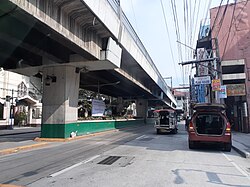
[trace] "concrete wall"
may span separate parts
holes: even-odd
[[[44,138],[69,138],[72,131],[73,132],[77,132],[76,134],[78,135],[82,135],[91,133],[104,131],[123,128],[131,126],[139,126],[144,125],[144,121],[140,119],[136,120],[116,120],[118,121],[113,120],[109,120],[99,121],[101,120],[95,121],[79,121],[75,123],[67,124],[42,124],[41,131],[41,137]]]

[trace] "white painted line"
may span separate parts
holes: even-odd
[[[49,177],[55,177],[64,173],[70,170],[83,164],[85,164],[91,161],[100,156],[101,155],[97,155],[95,156],[94,156],[88,159],[73,165],[69,167],[57,172],[53,174],[49,175]]]
[[[99,157],[101,155],[97,155],[95,156],[94,156],[90,158],[89,159],[84,161],[83,163],[85,164]]]
[[[146,135],[142,135],[142,136],[136,138],[136,140],[142,139],[142,138],[146,137]]]
[[[81,161],[80,163],[78,163],[69,167],[64,169],[60,171],[50,175],[50,177],[55,177],[62,174],[63,173],[64,173],[74,168],[83,164]]]
[[[245,171],[232,160],[226,155],[227,154],[222,153],[227,160],[236,168],[239,172],[247,178],[248,178],[249,181],[250,179],[250,177],[246,171]]]

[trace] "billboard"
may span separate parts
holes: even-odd
[[[226,85],[227,87],[227,96],[242,96],[246,95],[245,84],[230,84]]]
[[[92,116],[97,116],[95,117],[99,116],[103,116],[104,112],[106,107],[104,102],[105,101],[94,99],[92,101]]]

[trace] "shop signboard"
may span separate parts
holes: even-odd
[[[221,87],[220,79],[213,79],[212,82],[212,91],[220,91]]]
[[[227,87],[227,96],[242,96],[246,95],[245,84],[230,84],[226,85]]]
[[[208,74],[208,70],[207,65],[208,67],[208,62],[200,62],[198,66],[198,74],[199,76],[203,76]],[[197,48],[197,60],[202,60],[207,58],[207,52],[205,48]]]
[[[226,85],[221,85],[220,88],[219,94],[219,98],[227,98],[227,89]]]
[[[211,80],[210,76],[204,76],[200,77],[194,77],[194,85],[199,85],[206,84],[204,85],[208,84],[211,84]]]

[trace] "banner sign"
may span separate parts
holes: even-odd
[[[201,77],[194,77],[194,85],[211,84],[211,80],[210,76],[203,76]]]
[[[227,87],[227,96],[241,96],[246,95],[245,84],[230,84],[226,85]]]
[[[100,100],[93,99],[92,102],[92,116],[103,116],[104,112],[106,107],[104,101]]]
[[[208,62],[200,62],[198,65],[198,75],[200,76],[204,76],[208,74]],[[197,48],[197,60],[201,60],[206,59],[208,55],[206,49],[204,48]]]
[[[212,80],[212,91],[220,91],[221,87],[220,79],[216,79]]]
[[[219,98],[227,98],[227,86],[225,85],[221,85],[220,88],[219,94]]]

